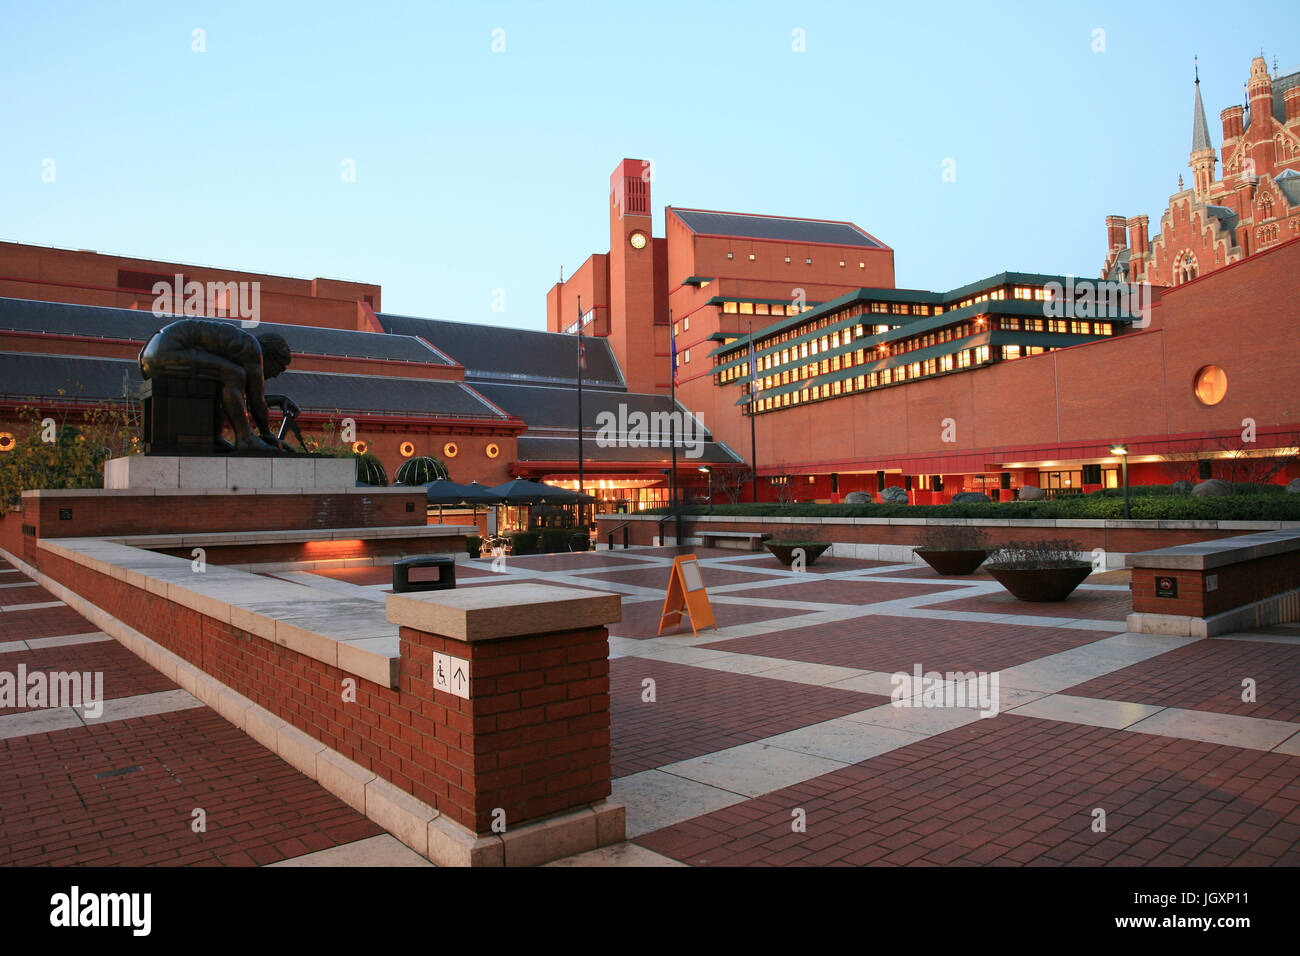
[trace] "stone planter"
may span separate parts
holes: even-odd
[[[991,552],[987,549],[947,550],[935,549],[915,549],[914,553],[941,575],[950,576],[962,576],[974,573]]]
[[[1029,568],[988,568],[989,574],[1021,602],[1057,602],[1065,600],[1088,576],[1093,569],[1090,563],[1080,562],[1073,566],[1035,569]]]
[[[767,550],[775,556],[783,565],[789,567],[793,564],[794,553],[796,549],[802,548],[805,553],[805,566],[810,566],[830,547],[830,543],[783,544],[767,541],[763,543]]]

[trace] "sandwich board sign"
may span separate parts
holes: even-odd
[[[693,632],[697,636],[700,629],[710,627],[717,628],[705,586],[702,580],[697,557],[693,555],[675,557],[673,564],[658,632],[661,635],[666,626],[679,627],[684,613],[689,617]]]

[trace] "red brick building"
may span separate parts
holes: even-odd
[[[1222,144],[1216,157],[1203,104],[1199,72],[1196,76],[1190,166],[1192,174],[1191,186],[1174,194],[1160,220],[1160,234],[1151,239],[1147,216],[1106,218],[1107,248],[1101,276],[1171,287],[1224,267],[1300,235],[1300,72],[1271,77],[1263,56],[1253,59],[1246,85],[1247,103],[1221,110]],[[1216,178],[1216,166],[1222,162],[1222,175]]]

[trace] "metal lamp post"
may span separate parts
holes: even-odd
[[[1130,517],[1129,487],[1128,470],[1128,447],[1123,444],[1113,444],[1110,449],[1111,454],[1119,456],[1121,460],[1122,477],[1124,494],[1123,505],[1124,517],[1127,521]]]

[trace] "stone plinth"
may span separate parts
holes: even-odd
[[[355,487],[355,462],[351,459],[296,457],[259,457],[219,456],[197,457],[136,455],[109,460],[104,466],[105,488],[111,490],[256,490],[273,489],[336,490]]]

